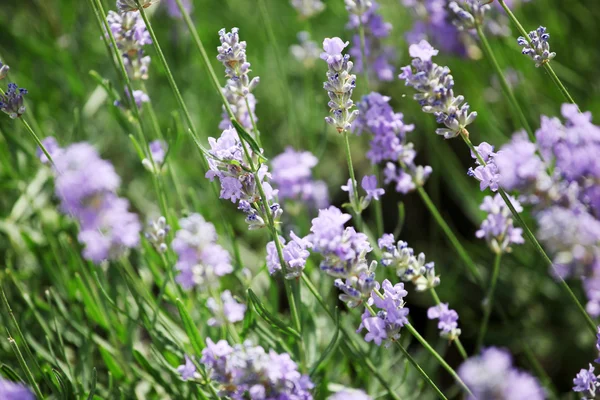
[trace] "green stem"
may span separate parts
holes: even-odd
[[[453,368],[449,366],[446,362],[416,330],[410,323],[403,325],[421,344],[436,359],[442,366],[454,379],[469,395],[473,396],[470,390],[454,370]]]
[[[345,327],[341,323],[339,327],[342,334],[343,334],[348,345],[362,356],[363,360],[371,372],[387,391],[390,397],[395,400],[401,400],[393,391],[390,385],[380,373],[378,369],[372,363],[367,356],[354,340],[353,337],[354,334]],[[326,304],[323,298],[316,288],[305,273],[302,274],[302,279],[306,286],[326,313],[335,324],[336,321],[336,317]]]
[[[342,134],[343,134],[345,145],[345,152],[347,164],[348,169],[351,180],[352,189],[353,193],[353,199],[350,200],[353,204],[353,208],[357,214],[361,214],[360,206],[360,202],[358,192],[358,186],[357,181],[355,177],[354,169],[351,154],[351,150],[349,140],[349,132],[345,130]]]
[[[11,336],[9,331],[7,329],[8,339],[9,343],[13,350],[18,360],[21,367],[24,371],[26,375],[30,385],[32,386],[37,398],[40,399],[45,399],[41,392],[39,387],[20,350],[15,340]]]
[[[476,30],[482,44],[482,47],[486,56],[493,67],[500,80],[500,82],[504,95],[510,104],[513,112],[522,125],[525,129],[531,141],[535,143],[536,139],[534,133],[525,116],[522,109],[519,104],[500,66],[488,41],[481,25],[477,23],[476,26]]]
[[[26,128],[28,132],[32,137],[35,142],[45,155],[53,166],[55,166],[54,162],[52,158],[47,150],[29,124],[22,118],[20,118]]]
[[[418,187],[417,190],[423,201],[438,224],[442,229],[460,257],[467,266],[471,274],[477,281],[479,283],[483,283],[483,278],[480,273],[475,264],[452,230],[448,225],[431,199],[422,187]]]
[[[462,358],[466,360],[468,357],[468,355],[461,342],[459,338],[457,336],[456,339],[452,340],[457,348]],[[436,288],[431,287],[429,291],[433,298],[436,305],[440,305],[441,301],[435,289]]]
[[[382,237],[385,232],[383,216],[383,209],[382,200],[374,201],[374,202],[375,214],[377,233],[378,237]],[[380,172],[379,168],[377,164],[375,163],[374,168],[375,175],[377,178],[379,182],[381,178],[380,176]]]
[[[498,278],[499,274],[501,257],[502,257],[502,253],[498,251],[495,256],[494,264],[493,269],[492,276],[488,292],[485,300],[484,315],[479,334],[477,342],[477,349],[480,349],[483,343],[488,326],[490,314],[493,307],[493,299]]]
[[[545,62],[543,65],[544,68],[565,98],[572,104],[576,104],[566,88],[555,73],[549,62]],[[507,14],[509,18],[517,28],[520,34],[531,44],[531,38],[529,38],[528,33],[524,28],[519,21],[506,4],[504,0],[497,0],[503,8]]]
[[[498,192],[501,196],[517,222],[522,228],[525,234],[538,253],[542,256],[546,263],[554,269],[554,265],[552,261],[546,253],[532,232],[515,209],[511,201],[505,191],[499,187]],[[573,292],[566,282],[557,274],[561,286],[567,293],[572,301],[577,307],[584,318],[587,324],[595,337],[597,333],[597,329],[595,324]],[[468,146],[472,153],[476,155],[477,159],[482,166],[486,166],[487,164],[475,148],[470,140],[468,131],[464,130],[460,135]]]

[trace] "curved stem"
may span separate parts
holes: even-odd
[[[477,343],[477,349],[480,349],[483,343],[487,329],[492,308],[493,308],[493,299],[498,278],[500,268],[500,264],[502,253],[498,252],[495,257],[492,276],[491,281],[487,295],[485,300],[484,315],[478,338]]]
[[[47,150],[29,124],[22,118],[20,118],[20,119],[26,128],[29,134],[30,134],[37,145],[48,159],[51,164],[55,167],[54,161]]]
[[[542,256],[546,263],[554,269],[554,265],[552,261],[546,253],[534,235],[514,207],[506,192],[502,188],[498,188],[498,192],[501,196],[517,222],[522,228],[525,234],[538,253]],[[559,284],[567,293],[572,301],[578,308],[594,336],[597,334],[597,329],[595,324],[575,295],[569,286],[559,274],[556,274],[559,280]],[[476,155],[477,159],[482,166],[486,166],[487,164],[472,144],[468,136],[468,133],[465,129],[460,135],[467,145],[472,153]]]
[[[543,65],[544,68],[563,95],[571,104],[576,104],[566,88],[555,73],[549,62],[545,62]],[[524,28],[519,21],[506,4],[504,0],[498,0],[498,1],[505,11],[509,18],[517,28],[520,34],[531,44],[531,39],[529,38],[528,33]]]

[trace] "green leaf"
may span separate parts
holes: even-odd
[[[250,146],[254,153],[264,161],[268,160],[262,155],[261,148],[255,140],[237,121],[232,119],[231,121],[237,132],[240,137],[240,139],[245,141]]]
[[[286,323],[268,311],[255,294],[251,289],[248,289],[248,297],[251,301],[257,313],[267,322],[280,331],[288,335],[293,336],[298,339],[301,339],[301,335],[294,329],[290,327],[288,323]]]
[[[240,335],[242,339],[246,339],[247,336],[250,330],[255,326],[256,322],[254,315],[253,309],[252,307],[248,307],[246,312],[244,316],[242,330]]]
[[[129,137],[131,141],[132,142],[137,154],[140,159],[140,161],[142,161],[146,158],[142,149],[140,145],[136,139],[132,134],[129,134]]]
[[[107,367],[117,380],[122,378],[125,375],[123,370],[121,367],[109,351],[108,351],[102,347],[98,348],[105,363]]]
[[[15,382],[24,382],[23,380],[12,368],[5,364],[1,364],[0,366],[0,370],[5,377],[9,380]]]
[[[97,372],[95,366],[92,370],[92,379],[90,392],[87,398],[87,400],[93,400],[95,394],[97,381]]]
[[[196,355],[200,355],[205,346],[205,343],[198,330],[194,322],[185,308],[184,304],[180,299],[176,299],[176,304],[186,332],[189,339]]]
[[[340,332],[339,323],[339,310],[336,306],[335,314],[336,312],[335,331],[333,337],[328,345],[317,362],[313,366],[309,374],[311,378],[318,372],[322,365],[327,359],[337,348],[339,344],[339,330]]]

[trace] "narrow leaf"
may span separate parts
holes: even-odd
[[[264,160],[267,160],[262,154],[261,149],[257,142],[236,120],[231,120],[232,123],[239,135],[241,140],[244,140],[251,148],[255,154]]]
[[[293,336],[298,339],[302,339],[300,335],[296,330],[292,328],[286,323],[268,311],[255,294],[251,289],[248,289],[248,296],[251,300],[257,313],[267,322],[282,332],[289,335]]]
[[[332,339],[326,348],[323,352],[321,356],[313,366],[309,374],[311,378],[317,373],[321,366],[327,359],[337,348],[339,344],[339,310],[340,309],[336,308],[336,312],[335,331]]]
[[[184,304],[180,299],[176,299],[176,304],[186,332],[189,339],[196,355],[200,355],[202,351],[205,346],[205,343],[198,330],[194,322],[185,308]]]

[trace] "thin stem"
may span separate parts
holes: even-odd
[[[438,224],[442,229],[460,257],[467,266],[471,274],[479,283],[483,283],[483,278],[481,275],[474,262],[471,258],[468,253],[444,219],[439,211],[426,192],[422,187],[418,187],[417,190],[423,201]]]
[[[374,203],[377,233],[378,237],[382,237],[385,232],[383,216],[383,209],[382,200],[371,202]],[[379,168],[375,163],[374,168],[375,175],[379,181],[380,179],[380,173]]]
[[[349,133],[346,129],[342,134],[343,134],[345,145],[345,152],[348,170],[349,170],[349,175],[351,179],[351,182],[353,194],[353,199],[351,199],[353,204],[353,208],[357,214],[360,214],[360,202],[358,192],[357,181],[355,177],[354,169],[351,154],[349,139]]]
[[[478,338],[477,343],[477,349],[480,349],[483,343],[488,326],[490,314],[493,307],[493,299],[498,278],[500,268],[500,264],[502,253],[498,252],[495,256],[493,269],[492,276],[488,292],[485,299],[484,315]]]
[[[554,269],[554,265],[552,261],[546,253],[532,232],[515,209],[511,201],[505,191],[499,187],[498,192],[501,196],[517,222],[522,228],[530,242],[547,263],[549,265]],[[587,324],[595,337],[598,330],[597,329],[595,324],[564,279],[557,274],[561,287],[566,291],[570,298],[577,307],[582,315],[585,319]],[[486,166],[487,164],[473,145],[468,136],[468,133],[465,129],[460,135],[468,146],[472,153],[476,155],[477,159],[482,166]]]
[[[566,88],[555,73],[549,62],[542,63],[544,68],[563,95],[571,104],[576,104]],[[520,34],[531,44],[531,38],[529,38],[528,33],[524,28],[519,21],[506,4],[504,0],[497,0],[503,8],[507,14],[509,18],[517,28]]]
[[[482,47],[489,61],[492,65],[499,79],[504,95],[510,104],[513,112],[520,121],[522,125],[525,129],[531,141],[535,143],[536,139],[534,133],[525,116],[497,60],[492,49],[480,24],[476,23],[476,30],[482,44]]]
[[[350,346],[362,356],[365,363],[371,372],[387,391],[391,398],[395,400],[400,400],[400,398],[394,393],[389,384],[367,357],[362,350],[354,340],[353,337],[354,334],[345,327],[341,323],[339,327],[346,340],[349,346]],[[326,304],[323,298],[305,273],[302,274],[302,279],[306,286],[332,321],[336,322],[336,317]]]
[[[20,118],[27,130],[32,137],[33,139],[53,166],[55,167],[54,161],[47,150],[29,124],[22,118]]]
[[[457,336],[453,341],[463,359],[467,359],[468,355],[461,342],[459,338]],[[436,288],[431,287],[429,291],[433,298],[436,305],[440,305],[441,301],[435,289]]]
[[[454,370],[453,368],[449,366],[443,358],[429,344],[416,330],[410,323],[403,325],[421,344],[429,353],[433,355],[436,359],[442,366],[455,380],[469,395],[473,396],[470,390]]]
[[[8,339],[9,343],[13,350],[18,360],[21,367],[24,371],[26,375],[30,385],[32,386],[37,398],[40,399],[45,399],[41,392],[39,387],[20,350],[15,340],[11,336],[7,329]]]

